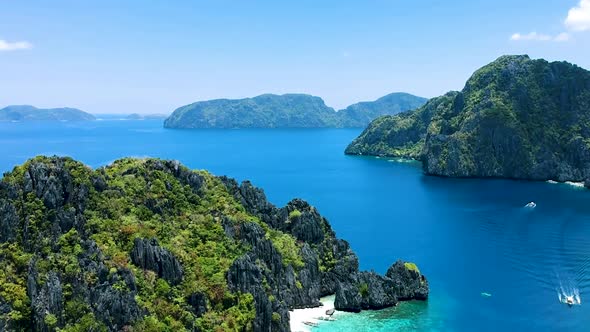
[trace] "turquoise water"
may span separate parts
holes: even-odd
[[[295,130],[164,130],[160,121],[97,121],[92,123],[29,124],[25,123],[0,124],[0,170],[5,171],[37,154],[69,155],[93,167],[104,165],[123,156],[150,156],[179,160],[192,168],[207,169],[216,174],[251,180],[264,189],[272,202],[280,206],[295,196],[307,199],[330,221],[339,236],[348,240],[359,256],[362,268],[383,272],[398,258],[415,261],[430,280],[431,298],[427,303],[411,302],[389,310],[341,316],[340,320],[320,325],[317,331],[498,331],[586,331],[590,329],[590,307],[584,302],[590,295],[590,192],[567,185],[499,180],[462,180],[427,177],[422,174],[419,164],[393,162],[383,159],[343,156],[344,147],[361,131],[345,129]],[[558,301],[558,287],[580,291],[582,305],[569,308]],[[538,204],[534,210],[522,208],[530,200]]]

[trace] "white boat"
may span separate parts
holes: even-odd
[[[530,202],[526,204],[525,207],[526,208],[531,208],[531,209],[536,207],[537,206],[535,202]]]

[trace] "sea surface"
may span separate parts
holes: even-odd
[[[349,241],[359,257],[362,268],[383,273],[398,258],[415,262],[430,281],[431,296],[428,302],[409,302],[392,309],[343,315],[337,321],[320,324],[318,331],[590,331],[590,325],[590,277],[590,191],[563,184],[499,180],[459,180],[424,176],[418,163],[374,158],[344,156],[343,151],[347,144],[360,133],[360,129],[331,129],[175,130],[164,129],[159,120],[131,121],[107,120],[83,123],[0,123],[0,171],[4,172],[36,155],[68,155],[96,168],[123,156],[155,157],[179,160],[191,168],[208,170],[217,175],[229,175],[240,180],[249,179],[262,188],[273,203],[281,206],[296,196],[306,199],[328,218],[339,236]],[[559,293],[580,293],[581,305],[570,307],[559,302]],[[532,200],[538,205],[533,210],[523,206]]]

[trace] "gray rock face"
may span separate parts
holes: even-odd
[[[63,327],[64,305],[65,293],[89,305],[89,309],[106,327],[110,331],[118,331],[135,321],[146,313],[140,310],[135,300],[137,292],[134,278],[129,270],[118,269],[112,275],[103,263],[105,258],[94,241],[83,238],[85,233],[85,220],[84,213],[87,203],[89,191],[85,184],[77,183],[65,167],[66,158],[51,158],[50,162],[35,161],[29,164],[23,176],[24,182],[16,184],[0,183],[0,242],[12,242],[18,240],[17,235],[22,235],[23,246],[32,256],[26,272],[27,294],[31,303],[32,320],[26,330],[41,331],[54,331],[55,327]],[[58,249],[58,239],[73,228],[81,237],[78,243],[82,249],[82,253],[76,257],[81,274],[96,276],[96,281],[76,278],[51,269],[45,274],[44,279],[40,279],[39,266],[46,257],[42,254],[44,239],[53,239],[53,249]],[[45,209],[52,212],[44,215],[47,223],[33,227],[30,216],[21,212],[15,208],[30,193],[41,200]],[[0,319],[0,331],[22,330],[22,326],[13,326],[11,320]],[[0,312],[12,310],[11,305],[0,299]],[[47,326],[46,317],[50,314],[56,317],[56,326]],[[119,290],[115,285],[120,285],[122,280],[126,290]],[[63,286],[66,281],[73,286],[66,290]],[[98,177],[94,183],[101,182]]]
[[[176,285],[182,281],[183,271],[180,262],[167,250],[159,246],[156,239],[144,239],[136,238],[134,241],[134,245],[131,254],[131,259],[133,263],[139,267],[156,272],[158,276],[163,278],[171,284]]]
[[[34,279],[29,278],[29,290],[32,304],[34,329],[37,331],[50,331],[50,329],[45,322],[45,316],[51,314],[58,318],[58,324],[63,308],[63,295],[61,282],[57,274],[53,272],[49,272],[46,283],[42,286],[34,285],[30,283],[35,282]]]
[[[17,212],[13,204],[12,205],[9,201],[0,199],[0,243],[2,243],[10,241],[14,241],[16,237],[16,233],[15,231],[18,225],[19,220],[18,217]]]
[[[191,305],[197,317],[201,317],[204,313],[206,313],[208,309],[207,306],[207,299],[205,294],[203,293],[198,292],[192,294],[188,297],[187,302],[190,306]]]
[[[425,300],[428,298],[429,290],[428,280],[418,271],[406,268],[404,263],[402,261],[398,261],[388,269],[386,273],[386,277],[392,279],[395,289],[395,294],[399,300],[412,300],[410,299]]]
[[[381,309],[398,304],[398,295],[410,291],[412,296],[401,296],[399,300],[426,299],[409,281],[412,276],[396,277],[381,276],[373,272],[360,272],[358,258],[345,240],[337,239],[327,220],[320,215],[317,210],[301,199],[292,200],[284,208],[278,208],[268,202],[262,190],[254,187],[250,182],[244,182],[240,185],[233,179],[221,177],[222,181],[238,201],[251,213],[275,230],[290,234],[303,243],[300,254],[304,261],[304,266],[295,271],[293,267],[283,265],[281,255],[265,237],[265,233],[261,227],[254,223],[243,223],[235,224],[228,220],[224,220],[224,228],[227,235],[245,242],[251,247],[251,251],[235,262],[231,267],[227,277],[231,290],[252,293],[256,302],[256,313],[255,330],[268,331],[288,331],[288,309],[319,306],[319,297],[336,293],[336,306],[338,310],[357,311],[368,309]],[[273,311],[281,316],[280,322],[271,321]],[[268,299],[267,293],[272,294],[273,302]],[[422,290],[428,293],[427,286]]]
[[[548,62],[542,59],[530,59],[527,55],[503,56],[476,71],[468,81],[461,92],[452,92],[431,100],[424,106],[414,111],[375,119],[363,133],[350,144],[344,153],[411,158],[421,160],[425,174],[448,177],[473,177],[568,181],[582,182],[590,179],[590,72],[568,62]]]
[[[366,309],[380,309],[397,305],[398,301],[417,300],[426,300],[428,296],[429,288],[426,278],[417,271],[409,268],[402,261],[398,261],[389,268],[385,276],[381,276],[373,272],[358,272],[349,276],[347,279],[338,283],[335,301],[335,308],[339,310],[356,312]]]
[[[72,323],[71,303],[84,312],[79,315],[91,314],[93,321],[104,325],[108,331],[119,331],[127,329],[150,313],[136,300],[144,281],[136,282],[134,272],[104,253],[91,236],[95,225],[86,223],[86,217],[102,213],[93,207],[101,202],[94,196],[104,192],[117,198],[125,194],[124,190],[110,185],[109,173],[103,168],[82,177],[70,173],[83,173],[80,168],[72,168],[72,160],[65,158],[42,158],[31,161],[19,170],[18,176],[0,182],[0,243],[9,242],[16,244],[28,261],[15,268],[22,283],[26,283],[26,295],[30,301],[30,318],[18,326],[1,314],[14,310],[11,303],[0,296],[0,330],[18,330],[51,331]],[[326,219],[313,207],[303,200],[295,199],[280,209],[268,202],[263,191],[246,182],[239,185],[235,180],[220,177],[228,191],[248,212],[263,222],[235,220],[222,214],[213,216],[220,220],[227,237],[246,252],[233,262],[225,276],[230,292],[252,293],[256,315],[253,324],[254,331],[289,331],[289,309],[320,306],[319,297],[336,293],[338,305],[344,310],[378,309],[393,305],[400,299],[427,298],[428,287],[425,278],[394,268],[384,277],[371,272],[359,272],[358,259],[346,241],[338,239]],[[152,271],[172,285],[181,285],[185,271],[179,259],[160,245],[156,239],[135,238],[129,256],[134,266]],[[205,187],[205,178],[175,161],[146,160],[148,172],[154,170],[173,174],[183,186],[192,188],[191,199],[198,200]],[[221,305],[233,306],[237,303],[212,303],[207,291],[185,294],[184,310],[198,318]],[[147,200],[136,203],[153,211],[174,211],[174,203]],[[123,176],[145,176],[146,169],[129,168]],[[104,218],[118,219],[116,212],[110,212]],[[172,190],[172,184],[162,181],[168,190]],[[0,260],[10,260],[2,254]]]

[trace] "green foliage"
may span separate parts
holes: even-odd
[[[78,109],[70,108],[39,109],[33,106],[25,105],[13,105],[0,109],[0,121],[90,121],[95,120],[94,116]]]
[[[201,185],[198,189],[180,181],[173,173],[154,165],[162,161],[151,159],[121,159],[108,166],[94,171],[70,158],[37,157],[18,167],[2,179],[5,183],[22,187],[29,167],[35,163],[42,163],[50,169],[63,167],[70,173],[74,188],[84,187],[88,195],[83,222],[61,234],[56,234],[54,224],[56,211],[47,208],[44,203],[35,193],[21,194],[13,203],[22,219],[27,221],[27,238],[19,231],[16,241],[0,244],[0,257],[3,267],[0,271],[0,298],[10,306],[10,312],[0,318],[12,322],[10,326],[16,330],[26,330],[32,320],[31,303],[27,293],[27,275],[30,264],[37,271],[36,280],[41,285],[47,281],[50,273],[58,274],[63,290],[64,312],[45,315],[45,322],[50,328],[68,332],[87,331],[106,331],[106,326],[96,318],[91,307],[74,288],[82,281],[89,287],[99,286],[99,275],[85,268],[88,258],[99,260],[97,256],[87,257],[84,247],[88,239],[95,241],[101,252],[100,258],[108,270],[110,279],[128,268],[133,273],[137,289],[134,300],[146,315],[126,328],[131,331],[190,331],[197,327],[205,331],[251,331],[255,314],[254,297],[250,294],[233,294],[229,290],[225,276],[233,262],[249,250],[248,246],[227,236],[222,225],[222,218],[237,225],[243,222],[253,222],[259,224],[282,257],[284,265],[291,265],[297,270],[304,266],[300,251],[300,246],[292,235],[275,230],[246,212],[244,208],[229,192],[221,180],[204,171],[193,172],[200,180]],[[142,269],[132,264],[130,256],[135,238],[154,238],[180,261],[184,272],[182,282],[172,285],[152,271]],[[208,311],[200,319],[195,316],[186,299],[195,292],[206,293]],[[115,290],[123,293],[132,292],[123,278],[117,277],[112,285]],[[76,206],[68,203],[64,208],[64,213],[76,214]],[[98,179],[104,183],[104,190],[96,191],[92,182]]]
[[[406,269],[414,271],[420,274],[420,270],[419,269],[415,263],[407,262],[405,262],[404,265]]]
[[[369,294],[369,287],[367,283],[361,283],[359,286],[359,294],[364,298],[366,298]]]
[[[291,211],[288,216],[288,217],[290,220],[293,219],[300,217],[302,213],[298,210],[296,209],[292,211]]]
[[[272,321],[277,323],[281,321],[281,317],[279,313],[275,312],[273,312],[272,315]]]
[[[73,323],[67,325],[63,328],[58,330],[61,332],[86,332],[90,331],[97,332],[107,332],[108,330],[104,324],[98,321],[92,313],[88,313],[82,316],[77,316],[73,318]]]
[[[46,325],[47,325],[49,329],[54,329],[56,326],[58,322],[58,321],[57,317],[53,314],[47,314],[46,316],[45,314],[44,321]]]
[[[431,123],[432,115],[438,110],[445,107],[453,102],[458,93],[452,92],[444,96],[431,99],[422,107],[414,111],[401,113],[396,115],[380,117],[374,120],[347,148],[345,152],[348,154],[359,155],[370,155],[400,158],[419,159],[422,153],[428,129],[435,130],[438,128],[436,123]]]
[[[346,109],[336,112],[331,108],[326,106],[322,98],[306,95],[297,94],[275,95],[268,94],[255,97],[236,100],[223,99],[198,102],[178,108],[165,122],[165,126],[171,128],[266,128],[289,127],[309,128],[324,127],[361,127],[366,125],[372,120],[381,115],[392,114],[413,109],[423,105],[426,99],[402,93],[394,93],[373,102],[365,102],[352,105]]]
[[[376,119],[369,126],[345,151],[349,154],[357,154],[412,158],[424,161],[425,172],[430,174],[459,177],[501,177],[535,179],[566,179],[574,181],[584,181],[588,176],[587,168],[590,140],[590,72],[574,65],[564,62],[548,62],[544,60],[533,60],[526,56],[504,56],[474,72],[461,92],[451,92],[444,96],[430,100],[427,104],[414,111]]]
[[[283,259],[284,266],[291,265],[296,269],[301,269],[304,265],[304,263],[300,253],[300,247],[292,236],[273,229],[268,229],[266,233],[266,237],[271,240],[274,246],[279,252]]]
[[[0,260],[3,264],[0,270],[0,298],[11,306],[11,311],[6,314],[4,319],[14,322],[14,326],[25,326],[29,319],[31,313],[30,300],[27,295],[26,280],[26,273],[31,255],[23,251],[19,246],[14,243],[5,243],[0,246]]]

